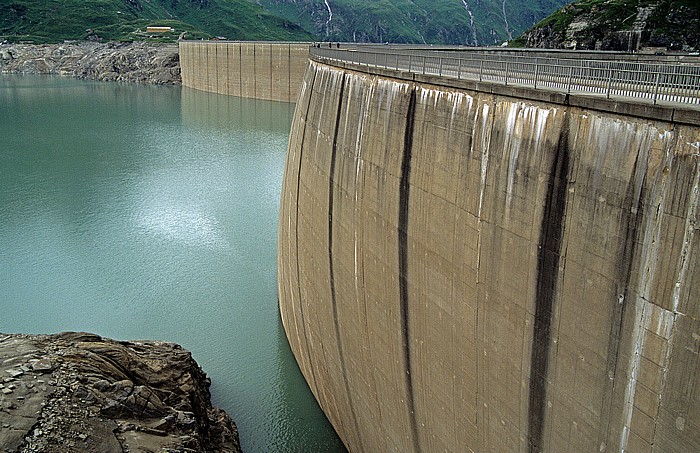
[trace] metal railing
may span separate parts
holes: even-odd
[[[497,83],[538,89],[542,88],[568,93],[593,93],[613,97],[621,97],[650,100],[654,103],[665,102],[700,106],[700,64],[679,64],[606,60],[524,55],[495,51],[442,51],[389,49],[385,51],[375,48],[366,51],[360,47],[344,48],[329,48],[311,46],[310,51],[311,55],[337,61],[419,74],[434,75],[450,78]]]

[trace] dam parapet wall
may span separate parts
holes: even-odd
[[[612,52],[594,53],[563,51],[558,52],[527,49],[517,51],[501,49],[435,50],[419,49],[415,50],[385,49],[380,46],[361,45],[338,48],[310,47],[310,58],[318,62],[357,71],[415,82],[502,95],[529,100],[539,100],[606,111],[644,118],[696,124],[700,121],[700,60],[697,56],[667,57]]]
[[[296,102],[308,60],[309,43],[291,42],[185,41],[179,41],[179,48],[182,82],[183,86],[216,93],[256,99],[290,102]]]
[[[628,102],[467,81],[445,82],[444,78],[342,64],[329,65],[317,59],[306,70],[291,131],[280,206],[278,275],[281,316],[292,350],[315,396],[350,451],[699,451],[700,447],[700,264],[698,225],[700,189],[700,120],[696,110]]]

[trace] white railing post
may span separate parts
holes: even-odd
[[[606,96],[609,100],[610,97],[611,85],[612,85],[613,71],[612,64],[608,63],[609,69],[608,79],[607,83],[606,92]]]
[[[653,103],[656,104],[657,102],[659,91],[659,85],[661,72],[661,68],[660,65],[657,65],[657,70],[655,78],[655,86],[654,90]]]
[[[480,61],[479,74],[479,80],[481,83],[483,76],[483,57]]]
[[[535,67],[534,84],[534,88],[537,89],[538,79],[539,67],[538,60],[536,57],[535,63]]]
[[[457,78],[460,79],[461,79],[462,61],[462,60],[460,57],[458,60],[458,74]]]
[[[680,79],[679,66],[674,66],[673,76],[672,83],[674,87],[676,87],[680,86]],[[674,89],[673,92],[676,94],[672,95],[671,101],[672,100],[675,102],[679,100],[678,89]]]
[[[570,67],[569,65],[569,72],[567,90],[567,94],[570,94],[571,92],[572,81],[573,75],[573,63]]]

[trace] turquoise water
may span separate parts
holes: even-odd
[[[187,89],[76,81],[66,79],[0,76],[0,332],[51,333],[70,330],[87,331],[118,339],[154,339],[177,342],[189,350],[211,378],[213,401],[236,420],[245,452],[343,452],[342,445],[318,407],[293,359],[279,320],[276,283],[276,243],[279,194],[293,105],[221,96]]]

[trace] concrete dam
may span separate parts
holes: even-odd
[[[680,107],[456,80],[312,57],[302,84],[290,136],[279,218],[278,279],[281,316],[291,347],[314,394],[350,452],[601,452],[700,451],[700,276],[699,257],[700,114],[696,107]]]
[[[624,69],[637,85],[647,84],[646,99],[630,99],[630,82],[615,82],[613,70],[571,68],[545,76],[543,60],[528,62],[535,81],[528,86],[519,63],[484,63],[499,51],[488,50],[472,60],[436,59],[415,51],[400,61],[391,48],[361,55],[361,48],[347,50],[356,63],[330,58],[336,50],[299,48],[274,43],[180,43],[184,85],[244,97],[297,101],[284,170],[279,222],[278,279],[281,318],[294,355],[317,400],[351,452],[641,452],[700,451],[700,237],[698,233],[700,186],[700,78],[689,77],[690,98],[653,70],[646,82],[637,70]],[[601,58],[577,53],[565,58]],[[275,82],[284,72],[295,76]]]
[[[179,53],[182,71],[182,85],[204,91],[249,98],[289,102],[294,102],[298,97],[308,58],[308,44],[279,42],[181,41],[179,45]]]

